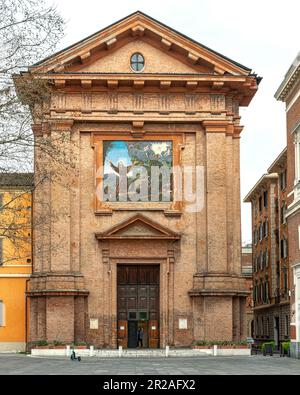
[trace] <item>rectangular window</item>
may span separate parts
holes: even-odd
[[[262,197],[259,197],[259,210],[261,213],[262,209]]]
[[[253,291],[253,301],[256,302],[256,295],[257,293],[256,286],[254,286]]]
[[[289,317],[287,314],[285,317],[285,336],[289,336]]]
[[[288,247],[287,240],[285,239],[283,239],[283,258],[286,259],[288,255]]]
[[[286,177],[287,173],[285,169],[282,173],[281,171],[280,178],[280,186],[281,190],[284,190],[286,187]]]
[[[295,184],[299,184],[298,183],[300,180],[300,135],[299,130],[295,135]]]
[[[263,239],[263,225],[261,222],[259,229],[259,240],[262,241]]]
[[[264,207],[267,208],[268,208],[268,191],[265,191],[263,195],[264,199]]]
[[[282,206],[281,209],[281,214],[280,212],[281,216],[280,214],[281,220],[281,224],[285,223],[284,222],[284,206]]]
[[[284,276],[284,292],[287,293],[288,289],[288,271],[286,267],[283,268]]]
[[[263,229],[264,237],[267,238],[268,236],[268,221],[266,220],[263,225]]]
[[[268,248],[265,253],[266,257],[265,259],[266,263],[266,268],[270,267],[269,266],[269,253]]]
[[[1,327],[5,326],[5,306],[3,301],[1,299],[0,301],[0,327],[3,326]]]

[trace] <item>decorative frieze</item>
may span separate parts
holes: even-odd
[[[137,113],[143,113],[144,105],[144,94],[137,93],[132,95],[133,103],[133,111]]]
[[[166,95],[159,95],[159,109],[160,113],[169,113],[170,109],[170,97],[167,93]]]
[[[195,111],[195,95],[186,95],[185,98],[185,109],[187,113],[194,113]]]
[[[118,94],[116,93],[109,93],[108,95],[109,101],[109,105],[108,112],[111,113],[117,113],[118,111]]]
[[[217,94],[219,95],[212,95],[210,96],[211,100],[211,110],[214,111],[223,111],[226,109],[225,100],[225,96],[223,95]]]
[[[92,110],[92,95],[89,93],[83,93],[82,96],[82,111],[86,113],[90,113]]]
[[[60,112],[82,111],[84,113],[91,112],[95,113],[100,112],[106,112],[109,114],[114,114],[122,112],[137,114],[143,114],[144,112],[166,114],[174,112],[178,113],[195,114],[199,112],[211,113],[220,113],[226,111],[236,117],[238,116],[238,108],[232,98],[226,98],[224,94],[206,94],[192,93],[188,94],[178,93],[150,93],[140,92],[128,93],[124,92],[110,91],[111,92],[96,93],[84,92],[80,94],[74,93],[70,93],[66,103],[66,95],[60,94],[53,95],[51,106],[51,111]]]

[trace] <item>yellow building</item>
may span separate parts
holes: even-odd
[[[27,321],[29,307],[27,302],[26,293],[27,282],[32,272],[31,245],[31,193],[33,182],[33,175],[28,173],[0,173],[0,351],[21,351],[25,349],[28,329],[28,319]]]

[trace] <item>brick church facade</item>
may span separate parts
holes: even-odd
[[[247,288],[241,269],[240,172],[240,106],[248,106],[256,92],[260,79],[247,68],[194,41],[139,11],[31,67],[20,79],[30,76],[34,79],[48,81],[52,89],[50,100],[33,109],[36,145],[35,166],[36,186],[33,213],[34,223],[33,274],[29,283],[30,311],[30,341],[86,342],[102,348],[135,347],[138,328],[144,329],[144,347],[189,346],[196,341],[241,341],[247,338],[246,307]],[[164,191],[146,197],[137,181],[140,171],[133,176],[133,166],[142,163],[148,170],[162,163],[164,167],[176,169],[168,182],[157,182]],[[40,148],[48,138],[71,164],[65,167],[55,155],[47,155]],[[163,176],[153,172],[151,186]],[[185,192],[190,183],[194,200]],[[124,187],[122,179],[132,183]]]

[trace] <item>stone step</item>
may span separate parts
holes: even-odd
[[[142,350],[130,349],[125,349],[121,350],[115,349],[87,349],[83,350],[75,350],[76,356],[96,358],[163,358],[170,357],[168,358],[199,357],[213,356],[213,350],[195,349],[169,349],[168,352],[164,349],[146,349]],[[31,356],[42,357],[46,356],[53,357],[63,356],[70,357],[71,353],[68,349],[52,350],[34,349],[31,352]],[[239,350],[224,350],[220,349],[215,356],[250,356],[251,352],[251,349]]]

